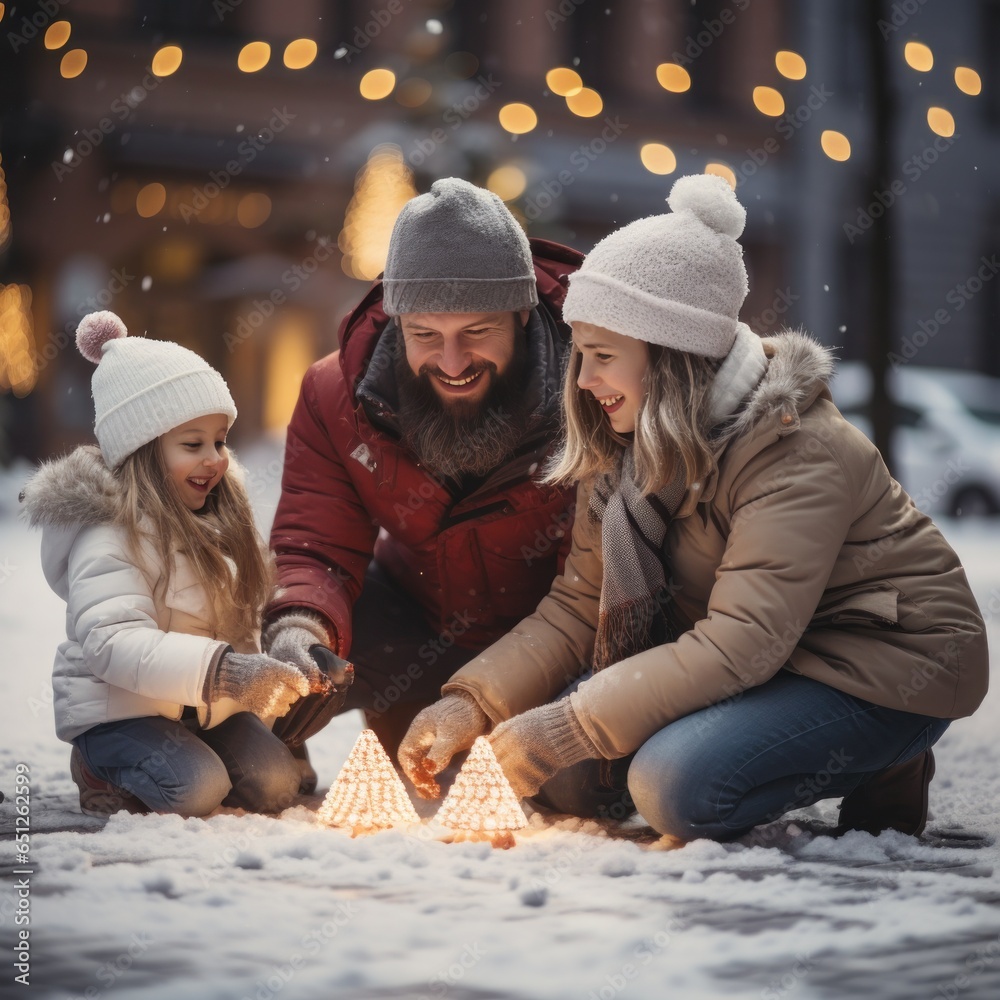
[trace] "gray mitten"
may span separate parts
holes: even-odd
[[[316,645],[329,646],[329,636],[321,620],[304,609],[281,615],[266,627],[262,635],[263,650],[276,659],[307,669],[315,666],[315,660],[309,649]]]
[[[584,760],[601,756],[580,724],[568,698],[527,711],[500,724],[489,737],[492,748],[515,793],[522,798],[536,794],[543,784],[558,771]]]
[[[262,719],[286,714],[293,703],[310,692],[310,679],[302,669],[264,654],[244,654],[229,650],[220,658],[215,669],[207,675],[203,691],[203,699],[209,704],[223,697],[233,698]],[[311,668],[319,674],[314,662]]]
[[[451,693],[424,709],[415,717],[399,747],[398,755],[401,766],[421,797],[431,799],[440,797],[441,790],[434,777],[448,765],[455,753],[470,748],[477,737],[485,733],[489,725],[489,718],[472,697],[464,693]]]

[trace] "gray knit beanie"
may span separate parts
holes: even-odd
[[[403,208],[393,228],[383,280],[383,308],[390,317],[406,313],[465,313],[532,310],[538,303],[532,256],[527,237],[499,196],[459,178],[445,178],[433,182],[430,192],[412,198]]]
[[[562,312],[566,323],[581,321],[651,343],[713,358],[725,357],[736,340],[739,310],[749,290],[740,244],[735,240],[742,234],[747,216],[729,184],[719,176],[703,174],[679,177],[666,200],[673,212],[640,219],[605,237],[587,255],[581,268],[572,275]]]
[[[95,432],[105,463],[113,469],[140,447],[174,428],[198,417],[219,413],[225,415],[231,426],[237,415],[237,410],[224,378],[196,353],[175,343],[129,336],[122,320],[110,310],[85,315],[77,328],[77,345],[83,356],[98,366],[92,378],[92,393],[96,410]]]

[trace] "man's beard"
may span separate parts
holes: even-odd
[[[440,477],[457,478],[466,475],[484,477],[511,456],[522,440],[528,421],[526,394],[527,353],[525,332],[519,327],[515,332],[515,353],[502,376],[492,362],[477,361],[464,372],[466,376],[481,370],[490,381],[486,395],[479,401],[469,401],[458,398],[445,403],[431,383],[437,369],[424,367],[417,376],[412,372],[401,344],[396,356],[396,374],[403,441],[429,470]]]

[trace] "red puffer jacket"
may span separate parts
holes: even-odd
[[[296,607],[318,612],[329,624],[337,653],[347,657],[351,643],[351,614],[372,555],[390,576],[422,605],[433,628],[451,631],[460,645],[473,649],[484,648],[537,608],[561,566],[572,527],[574,491],[536,485],[532,478],[558,435],[562,368],[569,345],[569,330],[560,321],[567,280],[583,259],[579,252],[549,241],[531,240],[540,303],[526,324],[532,366],[527,391],[538,395],[526,434],[515,455],[468,495],[456,497],[438,477],[430,475],[398,441],[391,404],[368,391],[367,371],[388,319],[382,309],[382,287],[378,281],[339,329],[340,349],[315,363],[307,372],[288,431],[282,489],[270,539],[277,558],[278,588],[264,620]],[[383,344],[378,361],[388,358]]]

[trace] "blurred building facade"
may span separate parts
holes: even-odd
[[[30,7],[0,4],[4,51],[0,75],[0,459],[41,457],[91,437],[90,367],[71,346],[76,322],[92,308],[115,309],[134,333],[177,340],[204,355],[229,378],[241,412],[236,442],[285,427],[306,365],[336,347],[336,329],[381,267],[392,223],[405,200],[440,176],[459,175],[498,191],[532,235],[556,239],[585,251],[611,229],[660,210],[676,176],[711,169],[730,177],[749,212],[744,242],[752,288],[743,316],[758,333],[801,324],[845,357],[863,357],[868,339],[872,216],[885,214],[897,249],[896,353],[901,363],[948,365],[1000,374],[998,354],[1000,198],[998,191],[1000,3],[905,0],[895,3],[770,0],[484,0],[301,0],[289,5],[250,0],[48,0]],[[895,125],[890,136],[874,136],[865,39],[874,30],[889,47]],[[872,149],[890,141],[897,174],[873,188],[870,173]]]

